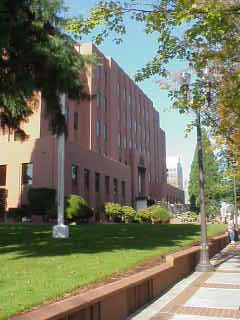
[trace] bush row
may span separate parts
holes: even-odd
[[[170,219],[170,215],[168,210],[166,206],[160,206],[154,205],[150,207],[146,208],[139,209],[137,213],[132,207],[126,206],[121,207],[121,205],[117,203],[113,203],[109,202],[105,204],[105,213],[109,218],[109,219],[113,221],[117,221],[121,220],[126,222],[135,221],[141,223],[168,223]]]
[[[158,206],[154,205],[144,209],[139,209],[137,213],[131,206],[122,206],[118,203],[107,202],[102,209],[95,209],[95,214],[104,214],[108,217],[109,221],[130,223],[128,222],[151,223],[167,223],[171,219],[166,205]],[[24,216],[28,217],[32,215],[40,215],[44,217],[46,221],[57,218],[57,209],[55,200],[56,198],[56,193],[55,189],[41,188],[29,190],[28,198],[29,202],[28,206],[17,208],[10,208],[8,211],[8,216],[19,220]],[[83,222],[87,222],[94,215],[94,211],[89,207],[87,201],[78,195],[72,194],[65,198],[65,217],[68,222],[74,222],[78,223]]]

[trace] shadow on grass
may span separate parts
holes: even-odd
[[[133,249],[142,250],[149,250],[159,248],[163,248],[170,249],[188,244],[192,241],[199,239],[200,235],[200,225],[143,225],[135,224],[127,225],[121,224],[115,225],[87,225],[75,226],[70,228],[70,239],[53,239],[51,234],[52,230],[51,226],[12,225],[0,225],[0,255],[10,253],[14,254],[13,259],[17,259],[23,257],[41,257],[61,256],[80,253],[88,253],[109,252],[117,250],[129,250]]]

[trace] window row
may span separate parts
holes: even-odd
[[[83,172],[83,176],[84,190],[85,192],[89,192],[90,184],[90,170],[85,168]],[[74,185],[78,184],[78,180],[79,180],[78,174],[79,170],[77,165],[72,164],[72,182]],[[94,178],[95,190],[96,193],[100,192],[100,187],[101,175],[99,172],[95,172]],[[104,184],[105,192],[106,194],[110,194],[110,176],[104,176]],[[113,182],[112,186],[113,190],[113,195],[118,195],[118,188],[119,190],[118,184],[118,180],[117,178],[113,178]],[[124,180],[122,180],[121,183],[121,193],[124,200],[125,198],[126,192],[125,187],[126,185]]]
[[[23,163],[21,166],[21,181],[22,185],[32,185],[33,173],[33,163]],[[4,187],[6,186],[7,176],[7,165],[0,165],[0,187]]]

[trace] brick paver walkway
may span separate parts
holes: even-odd
[[[221,320],[240,319],[240,243],[236,245],[230,245],[212,259],[212,263],[217,267],[214,272],[203,273],[195,272],[189,277],[178,284],[163,296],[150,305],[146,307],[137,314],[129,318],[129,320],[208,320],[214,320],[219,319]]]

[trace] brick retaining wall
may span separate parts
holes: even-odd
[[[15,316],[12,320],[114,320],[125,320],[127,316],[134,312],[140,307],[159,296],[169,287],[184,277],[188,276],[194,269],[199,259],[200,253],[200,246],[194,246],[192,247],[166,256],[166,262],[157,266],[148,269],[117,281],[88,291],[55,303],[39,307],[39,309],[31,311],[20,316]],[[209,253],[211,257],[225,247],[229,242],[228,235],[222,235],[212,238],[209,242]]]

